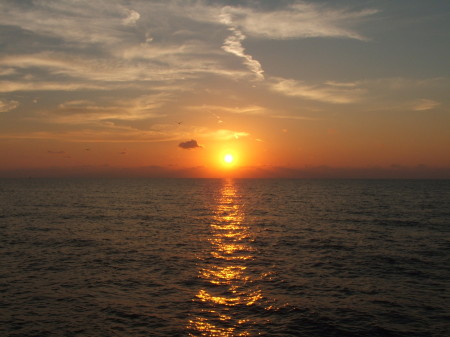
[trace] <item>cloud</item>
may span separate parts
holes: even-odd
[[[123,24],[127,26],[131,26],[136,24],[140,17],[140,14],[136,11],[127,9],[128,15],[127,17],[122,20]]]
[[[6,112],[14,109],[18,107],[19,106],[19,102],[14,100],[0,100],[0,112]]]
[[[321,120],[321,118],[311,117],[302,116],[292,115],[273,115],[272,118],[281,119],[301,120],[308,121],[314,121]],[[282,132],[287,133],[287,131],[286,129],[282,129]]]
[[[188,150],[192,149],[196,149],[201,148],[203,147],[199,145],[196,140],[192,139],[191,140],[183,142],[181,142],[178,146],[183,149],[188,149]]]
[[[256,105],[238,106],[233,107],[213,105],[201,105],[199,106],[191,106],[186,108],[193,111],[207,112],[212,114],[217,119],[219,123],[223,122],[220,117],[216,113],[222,114],[227,113],[237,114],[251,116],[258,116],[279,119],[304,120],[312,121],[315,120],[319,120],[322,118],[305,116],[282,114],[287,112],[282,110],[279,111]],[[240,138],[249,136],[250,134],[246,132],[236,132],[234,131],[221,129],[214,132],[214,134],[208,133],[209,137],[224,139]]]
[[[449,85],[449,79],[440,77],[427,78],[423,78],[393,77],[389,77],[387,78],[379,78],[356,81],[355,84],[360,86],[362,85],[372,89],[384,88],[388,91],[407,91],[415,89],[424,90],[428,88],[441,88]]]
[[[413,108],[413,110],[418,111],[423,111],[430,110],[440,105],[440,103],[433,100],[427,99],[421,99],[417,102],[416,102]]]
[[[238,139],[240,138],[247,137],[251,134],[250,133],[243,131],[236,131],[225,129],[220,129],[210,132],[212,131],[207,131],[205,130],[202,134],[203,137],[214,140],[221,141],[226,141],[234,139]]]
[[[28,72],[31,70],[40,69],[46,73],[47,78],[57,76],[59,81],[63,83],[69,79],[75,80],[79,82],[85,80],[111,83],[112,82],[153,81],[179,79],[188,76],[187,70],[174,65],[173,70],[166,67],[156,66],[153,62],[144,64],[136,62],[119,62],[115,57],[95,58],[97,57],[63,53],[65,52],[39,52],[39,53],[23,55],[11,55],[0,58],[0,65],[8,66]],[[170,54],[171,47],[163,52],[159,52],[161,55]],[[93,85],[93,82],[87,85]]]
[[[55,81],[39,81],[35,82],[29,81],[0,81],[0,93],[6,93],[20,91],[75,91],[88,89],[97,90],[105,90],[108,88],[103,85],[100,85],[95,83],[83,82],[64,83]],[[110,86],[109,89],[114,89],[114,86]]]
[[[437,91],[445,90],[449,85],[449,79],[443,78],[419,78],[393,77],[391,78],[382,78],[361,80],[354,82],[356,90],[358,88],[365,94],[360,97],[366,108],[373,110],[404,111],[424,111],[433,109],[445,103],[441,103],[430,99],[415,99],[419,97],[435,95]]]
[[[100,142],[111,143],[124,143],[129,142],[134,143],[139,142],[144,143],[148,143],[175,140],[175,135],[167,135],[152,130],[144,131],[125,127],[103,126],[99,125],[94,127],[88,128],[78,131],[59,131],[7,133],[0,133],[0,139],[23,139],[27,140],[38,139],[53,140],[75,142],[81,142],[85,143],[90,142],[96,143]]]
[[[257,11],[251,8],[226,6],[222,11],[228,15],[228,22],[223,22],[227,24],[232,23],[241,29],[247,34],[255,37],[275,39],[288,39],[318,37],[335,37],[365,40],[366,38],[354,31],[353,27],[366,18],[378,12],[376,9],[368,9],[360,11],[351,11],[344,9],[337,9],[313,3],[299,2],[282,9],[267,11]]]
[[[194,134],[203,139],[208,139],[208,141],[223,141],[236,140],[250,135],[248,132],[224,129],[213,130],[203,126],[188,125],[179,127],[175,126],[173,122],[169,123],[154,123],[151,121],[146,122],[144,128],[140,125],[143,123],[136,123],[119,120],[110,119],[102,120],[94,120],[88,115],[84,121],[83,115],[77,115],[71,121],[70,117],[59,119],[56,113],[53,118],[49,115],[47,123],[53,122],[58,124],[56,128],[51,129],[51,131],[13,131],[0,133],[0,139],[24,139],[28,140],[37,139],[87,143],[92,142],[96,143],[100,142],[109,143],[146,143],[176,141],[180,139],[188,139]],[[74,123],[78,123],[80,127],[74,130]],[[203,148],[197,142],[197,148]],[[185,146],[189,147],[190,142]]]
[[[0,3],[0,13],[5,14],[0,16],[3,25],[19,26],[24,30],[38,34],[42,36],[55,37],[65,41],[71,41],[72,43],[95,44],[114,44],[121,40],[126,34],[121,28],[125,24],[134,24],[139,18],[139,13],[133,10],[128,9],[116,2],[102,1],[95,0],[78,2],[67,0],[62,0],[57,2],[47,1],[33,1],[24,6],[19,3],[9,2],[4,2]],[[95,29],[93,29],[93,22],[95,22]]]
[[[261,64],[250,55],[245,53],[245,50],[241,42],[245,39],[245,35],[235,27],[232,23],[231,17],[227,12],[222,13],[220,21],[225,24],[229,26],[229,30],[232,34],[226,38],[222,47],[223,50],[244,59],[244,63],[248,68],[251,71],[255,74],[258,80],[264,80],[263,71]]]
[[[190,106],[186,108],[190,110],[203,111],[213,113],[214,116],[220,120],[220,117],[214,113],[231,113],[235,114],[256,115],[263,115],[267,113],[267,109],[261,106],[255,105],[237,106],[231,107],[227,106],[211,105],[202,105],[198,106]]]
[[[389,78],[376,78],[360,80],[349,82],[328,81],[321,83],[309,83],[297,80],[279,77],[271,77],[265,84],[269,90],[287,96],[319,102],[338,104],[364,104],[364,110],[414,110],[419,111],[434,109],[442,103],[427,99],[414,100],[411,98],[428,95],[432,95],[438,90],[444,90],[449,84],[449,80],[444,78],[432,78],[418,79],[397,77]]]
[[[35,1],[23,6],[17,1],[0,2],[0,21],[11,30],[7,43],[10,47],[8,54],[0,58],[0,73],[10,75],[7,81],[0,85],[0,92],[51,90],[105,90],[134,87],[143,89],[157,81],[164,82],[185,80],[198,81],[215,76],[236,79],[250,78],[262,80],[264,71],[259,61],[245,50],[242,42],[249,37],[277,39],[316,37],[342,37],[364,39],[351,28],[377,11],[373,10],[357,11],[340,10],[327,6],[302,2],[268,12],[249,7],[231,6],[222,6],[205,1],[191,1],[187,4],[180,1],[152,1],[114,2],[99,0],[76,2],[68,0],[54,1]],[[242,69],[229,61],[226,53],[239,57],[247,69]],[[23,36],[26,32],[33,41],[25,51]],[[24,76],[35,76],[34,81],[24,80]]]
[[[143,95],[127,99],[109,99],[105,102],[89,100],[72,100],[61,103],[56,109],[41,113],[40,118],[48,119],[49,123],[78,124],[97,124],[101,122],[113,120],[120,121],[133,121],[150,119],[164,116],[159,109],[163,107],[172,97],[170,93],[158,93],[154,94]]]
[[[229,53],[233,54],[244,59],[244,63],[248,68],[251,71],[255,74],[257,79],[260,80],[264,79],[263,72],[264,72],[261,66],[261,64],[250,55],[245,53],[245,50],[240,42],[245,39],[245,36],[240,32],[236,30],[232,30],[233,34],[226,38],[222,47],[222,49]]]
[[[207,27],[201,25],[192,13],[194,10],[205,16],[219,15],[220,7],[209,6],[200,1],[192,3],[188,6],[176,1],[169,1],[165,3],[137,1],[132,4],[137,8],[127,8],[118,2],[94,0],[81,4],[67,0],[62,0],[57,2],[34,2],[27,6],[21,6],[14,2],[0,3],[0,21],[13,31],[6,36],[15,36],[7,43],[13,51],[0,59],[0,73],[15,75],[13,82],[19,82],[15,86],[10,83],[8,91],[39,90],[36,86],[28,86],[20,81],[21,77],[38,72],[41,82],[49,82],[53,79],[67,86],[70,79],[72,86],[86,84],[86,89],[90,89],[94,86],[105,89],[111,88],[104,83],[113,83],[122,87],[131,85],[144,87],[148,85],[147,81],[168,81],[186,79],[198,79],[210,75],[237,78],[248,76],[248,72],[243,71],[228,63],[220,49],[217,37],[225,29],[216,22],[210,22]],[[24,53],[21,37],[25,32],[32,37],[34,41]],[[259,64],[248,55],[244,54],[242,56],[251,69],[256,69]],[[191,35],[176,34],[187,27]],[[204,34],[205,29],[219,34]],[[48,85],[44,90],[50,90]]]
[[[164,83],[171,83],[182,80],[200,80],[210,75],[214,75],[236,79],[248,76],[246,71],[230,69],[213,55],[201,54],[198,50],[207,50],[207,46],[196,43],[188,43],[183,46],[145,46],[137,45],[126,48],[118,48],[103,57],[62,52],[46,52],[30,53],[25,55],[15,54],[0,58],[0,65],[11,67],[15,69],[16,78],[1,82],[0,92],[53,90],[51,91],[92,89],[99,90],[105,90],[127,88],[144,88]],[[38,70],[40,74],[38,78],[33,76]]]
[[[4,68],[0,68],[0,76],[6,76],[11,75],[16,73],[15,69],[11,68],[2,67]]]
[[[270,90],[289,96],[298,97],[322,102],[342,104],[347,103],[352,103],[358,101],[361,97],[365,90],[353,84],[345,84],[341,85],[334,82],[329,82],[317,85],[309,85],[297,80],[280,78],[273,78],[269,85]]]

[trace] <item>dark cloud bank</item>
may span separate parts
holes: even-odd
[[[218,178],[226,176],[238,178],[280,178],[303,179],[450,179],[450,168],[435,168],[424,166],[406,167],[400,166],[364,168],[336,168],[323,166],[319,167],[291,168],[266,166],[262,167],[245,167],[237,168],[231,171],[221,172],[212,171],[204,167],[183,168],[152,166],[133,168],[125,168],[106,166],[81,166],[67,168],[55,167],[47,168],[7,170],[0,171],[0,178],[57,177],[135,177],[162,178]]]

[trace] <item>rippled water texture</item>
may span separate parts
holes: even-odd
[[[25,180],[0,180],[0,336],[7,336],[301,336],[405,336],[450,337],[449,281],[450,275],[450,181],[315,181],[293,180],[203,180],[190,179],[156,180],[135,179],[127,180],[62,180],[29,179]]]

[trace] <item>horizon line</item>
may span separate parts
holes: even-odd
[[[268,179],[273,178],[278,179],[282,178],[293,179],[450,179],[450,167],[434,167],[422,165],[410,166],[390,165],[392,166],[352,167],[314,166],[296,167],[268,166],[256,166],[236,167],[232,169],[223,170],[213,169],[202,166],[181,168],[183,167],[154,166],[129,167],[109,166],[81,166],[26,168],[6,169],[0,170],[0,178],[90,178],[135,178],[221,178]]]

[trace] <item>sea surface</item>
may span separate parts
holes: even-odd
[[[318,337],[349,336],[450,337],[450,180],[294,180],[146,179],[0,179],[0,336],[93,336],[297,336]]]

